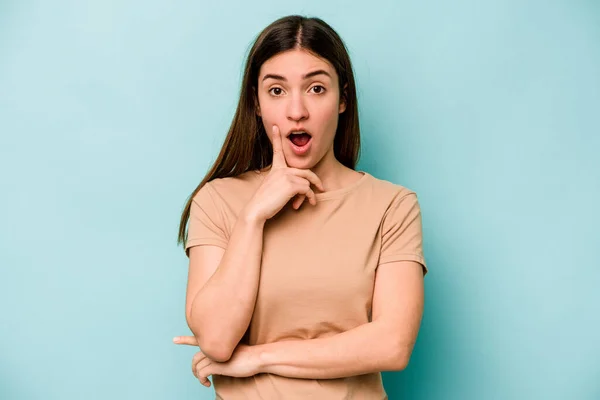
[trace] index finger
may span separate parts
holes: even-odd
[[[180,336],[173,338],[173,343],[183,345],[198,346],[198,342],[196,338],[193,336]]]
[[[283,151],[283,140],[280,133],[279,128],[275,125],[273,125],[272,132],[273,159],[273,168],[287,167],[287,165]]]

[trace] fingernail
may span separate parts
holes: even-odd
[[[178,342],[179,341],[179,337],[174,337],[173,340],[173,342]]]

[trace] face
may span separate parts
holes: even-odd
[[[277,124],[283,139],[283,148],[288,166],[298,168],[312,168],[320,162],[333,158],[333,143],[338,123],[339,114],[345,111],[345,102],[341,101],[337,74],[333,66],[326,60],[300,49],[294,49],[274,56],[263,64],[259,72],[257,90],[257,114],[261,116],[266,131],[272,141],[272,127]],[[305,132],[305,134],[290,134],[299,131]]]

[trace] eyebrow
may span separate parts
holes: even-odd
[[[306,79],[319,75],[325,75],[331,78],[331,76],[327,71],[323,70],[316,70],[305,74],[302,78],[303,80]],[[288,82],[286,78],[280,75],[272,74],[268,74],[264,76],[262,80],[264,81],[269,78],[279,80],[286,82]]]

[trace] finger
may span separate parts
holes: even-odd
[[[321,180],[315,173],[307,169],[289,168],[288,169],[289,172],[306,179],[322,191],[326,191]]]
[[[198,352],[193,356],[192,363],[192,372],[195,376],[196,374],[196,369],[199,363],[201,363],[206,357],[203,352]]]
[[[272,135],[273,157],[273,167],[278,168],[287,167],[287,165],[283,151],[283,140],[279,129],[275,124],[272,129]]]
[[[300,208],[306,197],[307,196],[302,194],[296,196],[292,204],[293,208],[296,209],[296,210]]]
[[[198,379],[201,384],[208,388],[209,386],[210,388],[211,384],[207,376],[200,376]]]
[[[202,374],[201,372],[203,368],[204,368],[212,362],[209,358],[204,358],[198,362],[193,365],[193,375],[197,378],[202,381]]]
[[[172,339],[175,344],[184,345],[198,346],[198,342],[196,338],[193,336],[179,336]]]
[[[200,375],[198,378],[199,382],[204,386],[206,387],[210,387],[211,384],[207,376]]]
[[[316,197],[314,191],[310,187],[310,182],[303,178],[296,176],[292,176],[292,181],[294,184],[293,189],[297,195],[305,195],[309,200],[312,205],[316,205]]]
[[[203,362],[199,363],[197,367],[196,368],[196,375],[200,382],[202,384],[207,387],[210,387],[210,382],[208,378],[212,374],[210,366],[211,366],[210,360],[208,358],[208,363],[205,359]]]
[[[305,194],[309,201],[309,203],[313,205],[314,207],[317,203],[316,196],[313,190],[311,189],[309,189]]]

